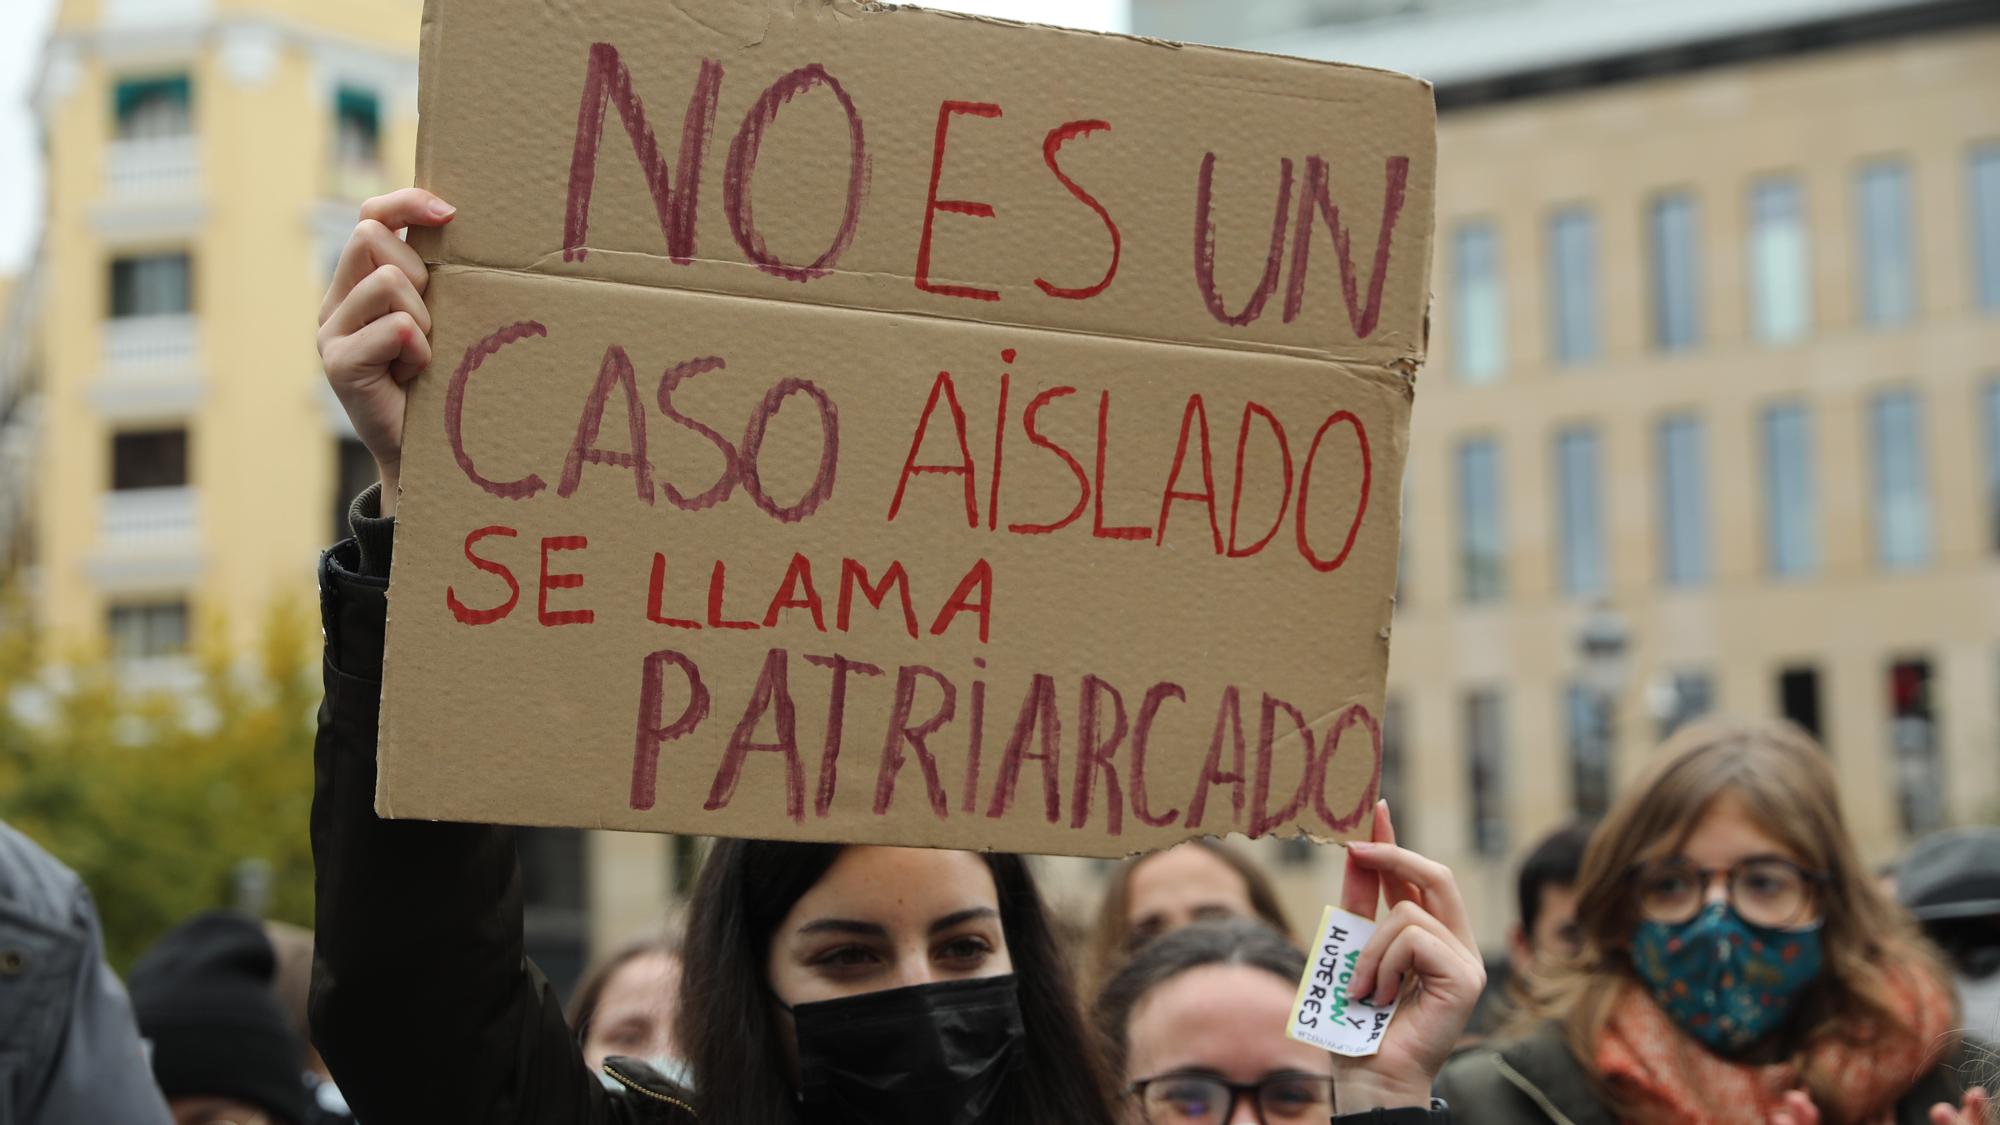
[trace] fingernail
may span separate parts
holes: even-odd
[[[433,200],[428,207],[428,211],[433,218],[440,220],[448,219],[457,212],[455,207],[441,200]]]
[[[1354,840],[1348,842],[1347,846],[1352,849],[1366,854],[1375,850],[1379,846],[1371,841]]]

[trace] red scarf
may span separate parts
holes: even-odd
[[[1595,1070],[1621,1101],[1635,1111],[1636,1120],[1709,1125],[1763,1125],[1788,1090],[1813,1090],[1828,1125],[1878,1120],[1932,1068],[1949,1045],[1952,1016],[1951,996],[1932,972],[1900,965],[1890,970],[1890,1002],[1902,1028],[1857,1045],[1833,1038],[1809,1049],[1792,1061],[1763,1065],[1738,1064],[1713,1054],[1681,1033],[1641,986],[1631,985],[1620,995],[1596,1048]]]

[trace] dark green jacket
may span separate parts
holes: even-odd
[[[1617,1125],[1617,1119],[1603,1103],[1587,1071],[1566,1046],[1559,1024],[1548,1022],[1523,1039],[1504,1045],[1478,1048],[1454,1059],[1441,1074],[1435,1092],[1452,1106],[1454,1119],[1461,1125]],[[1967,1087],[1980,1084],[1968,1070],[1978,1056],[1977,1049],[1963,1046],[1952,1056],[1929,1072],[1896,1104],[1897,1125],[1928,1125],[1931,1106],[1942,1101],[1957,1108]]]

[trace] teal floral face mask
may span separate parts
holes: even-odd
[[[1803,929],[1783,930],[1757,926],[1743,920],[1727,903],[1715,902],[1684,924],[1642,921],[1635,935],[1632,956],[1637,975],[1648,985],[1656,1002],[1681,1029],[1718,1054],[1735,1055],[1749,1049],[1781,1025],[1793,1008],[1801,991],[1821,974],[1823,963],[1819,922]]]

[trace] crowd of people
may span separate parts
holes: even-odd
[[[1504,960],[1486,964],[1453,871],[1397,843],[1390,805],[1378,803],[1368,838],[1349,842],[1336,903],[1379,924],[1352,970],[1351,998],[1400,1004],[1374,1056],[1338,1057],[1284,1034],[1308,957],[1264,873],[1230,845],[1202,839],[1127,860],[1110,880],[1089,942],[1066,943],[1019,855],[720,839],[707,855],[678,933],[639,940],[590,970],[565,1006],[523,951],[521,881],[508,828],[380,820],[373,814],[377,712],[404,387],[428,362],[425,267],[395,232],[451,219],[448,204],[412,189],[369,202],[323,306],[320,347],[329,380],[383,473],[349,513],[354,533],[321,564],[327,657],[311,827],[318,891],[315,934],[215,912],[180,925],[137,962],[125,990],[103,965],[87,890],[28,842],[0,825],[0,1122],[286,1125],[356,1122],[709,1123],[713,1125],[1283,1125],[1318,1122],[1991,1123],[2000,1062],[1983,1040],[2000,1031],[2000,829],[1962,829],[1924,841],[1888,873],[1862,866],[1824,752],[1784,723],[1698,722],[1675,734],[1600,824],[1565,827],[1527,857]]]

